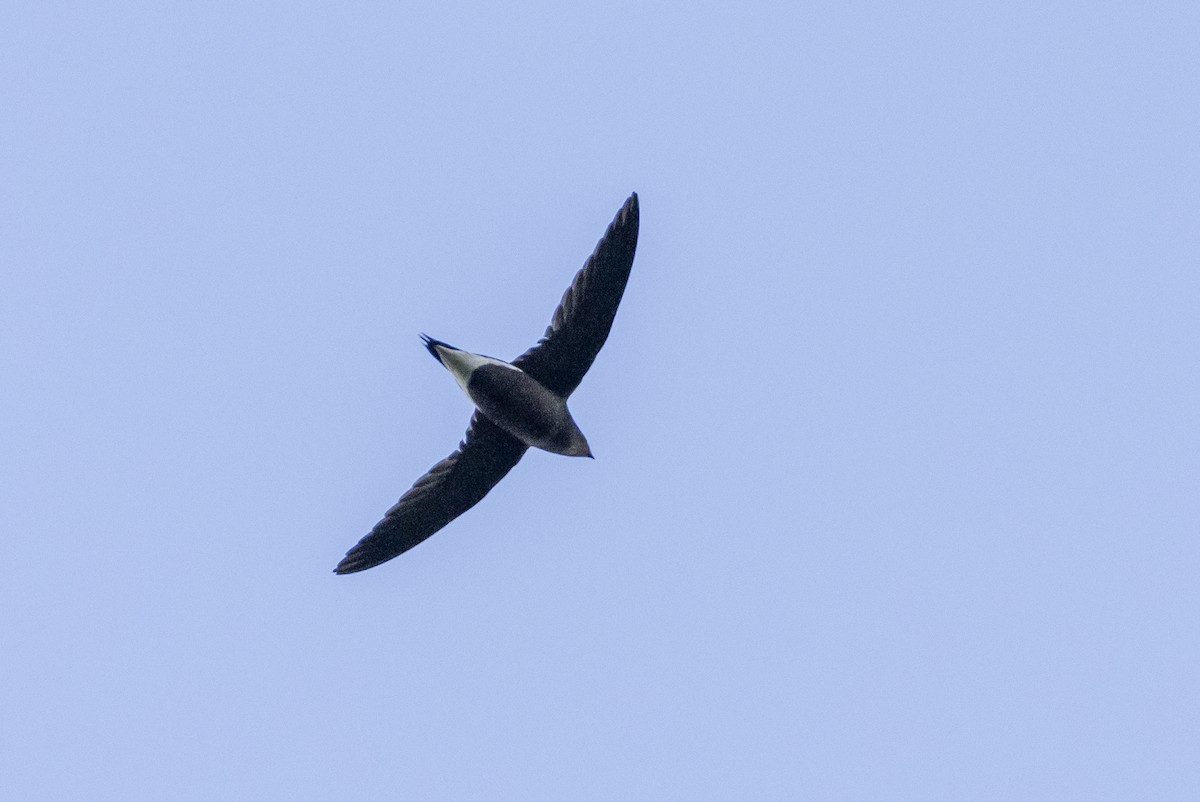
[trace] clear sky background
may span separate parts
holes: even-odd
[[[5,3],[0,9],[0,605],[0,798],[28,800],[231,799],[1198,799],[1200,784],[1200,10],[1196,3],[838,3],[808,4]],[[471,406],[416,335],[511,359],[536,341],[564,289],[631,190],[643,207],[638,258],[610,340],[571,403],[597,461],[532,452],[482,504],[410,553],[368,573],[338,578],[330,570],[413,481],[458,444]]]

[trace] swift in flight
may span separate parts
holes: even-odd
[[[464,439],[454,453],[431,468],[346,555],[334,570],[341,575],[372,568],[413,548],[476,504],[513,468],[530,446],[566,456],[592,457],[590,447],[567,407],[567,400],[585,375],[607,338],[630,273],[635,253],[640,220],[637,193],[627,200],[563,296],[540,342],[510,362],[471,353],[422,334],[426,348],[451,374],[476,407]]]

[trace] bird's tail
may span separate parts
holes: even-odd
[[[461,350],[444,342],[434,339],[423,333],[420,336],[426,348],[434,358],[444,365],[437,349],[438,346],[451,350]]]

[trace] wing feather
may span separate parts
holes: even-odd
[[[393,558],[416,546],[479,502],[520,460],[527,446],[476,411],[473,416],[464,440],[455,452],[434,466],[407,491],[374,528],[351,549],[335,569],[335,573],[348,574],[368,569]]]
[[[639,223],[638,199],[635,192],[624,204],[597,245],[564,294],[541,341],[511,362],[564,398],[575,390],[606,340],[629,277],[636,249]]]

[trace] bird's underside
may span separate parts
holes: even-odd
[[[369,533],[352,548],[334,570],[340,575],[369,569],[411,549],[479,502],[519,462],[529,445],[476,409],[459,449],[434,466],[409,489]],[[576,389],[607,338],[629,276],[635,254],[639,221],[638,199],[636,193],[627,200],[563,296],[542,339],[510,363],[564,401]],[[550,448],[559,452],[587,456],[580,450],[567,451]],[[427,339],[427,347],[442,361],[429,342],[446,345]]]

